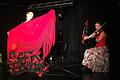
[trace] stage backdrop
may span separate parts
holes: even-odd
[[[54,46],[55,40],[55,26],[56,20],[55,11],[52,9],[48,11],[49,12],[41,16],[39,16],[35,18],[28,22],[22,23],[14,28],[12,30],[8,31],[8,42],[7,47],[8,61],[9,71],[10,73],[14,73],[23,71],[29,71],[38,73],[38,75],[41,75],[45,70],[47,65],[43,64],[45,59],[49,54],[52,46]],[[42,56],[39,55],[43,54],[42,55]]]

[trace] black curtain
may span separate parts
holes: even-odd
[[[98,1],[90,2],[92,1],[86,0],[82,1],[80,0],[76,0],[74,1],[73,2],[73,6],[63,8],[64,16],[62,23],[63,36],[65,41],[68,45],[67,50],[68,50],[66,54],[67,54],[67,57],[64,57],[67,59],[67,63],[71,62],[69,63],[72,64],[77,63],[81,64],[83,57],[84,51],[81,41],[82,34],[84,21],[87,20],[89,21],[90,28],[89,28],[91,32],[89,33],[91,33],[95,30],[94,26],[96,21],[99,20],[103,22],[103,23],[105,22],[109,23],[106,25],[110,27],[106,27],[107,33],[109,34],[111,28],[110,23],[112,19],[111,16],[112,16],[111,11],[112,13],[112,2]]]
[[[67,59],[67,63],[71,62],[69,63],[72,64],[77,63],[81,64],[82,58],[83,57],[82,46],[81,40],[82,34],[83,29],[84,19],[86,19],[90,20],[91,18],[92,17],[88,15],[92,14],[88,11],[90,11],[90,7],[92,7],[86,2],[81,2],[78,0],[77,0],[73,2],[73,6],[71,7],[72,6],[64,8],[63,7],[64,14],[64,18],[62,22],[63,22],[63,27],[62,25],[63,29],[62,27],[63,31],[63,36],[66,43],[68,44],[67,49],[68,50],[67,53],[64,53],[68,55],[64,57]]]

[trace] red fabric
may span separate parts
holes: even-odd
[[[106,44],[106,36],[102,38],[99,43],[96,43],[96,47],[99,47],[107,45]],[[95,37],[98,38],[99,38],[99,36]]]
[[[9,55],[10,51],[19,52],[23,52],[31,50],[39,51],[39,50],[43,45],[43,59],[48,56],[49,53],[52,46],[54,45],[55,41],[55,21],[56,23],[55,11],[51,9],[49,12],[44,15],[37,17],[32,20],[21,24],[17,26],[11,30],[9,31],[8,38],[7,53],[8,51],[8,58],[9,60]]]

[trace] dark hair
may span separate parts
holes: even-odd
[[[95,22],[99,24],[102,25],[102,22],[100,21],[97,21]]]
[[[26,12],[26,13],[31,12],[35,13],[35,10],[31,9],[28,9]]]
[[[28,9],[25,13],[25,17],[28,12],[33,12],[34,16],[34,18],[37,17],[37,10],[32,9]]]

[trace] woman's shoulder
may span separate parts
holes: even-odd
[[[105,31],[101,31],[100,34],[101,35],[107,36],[106,32]]]

